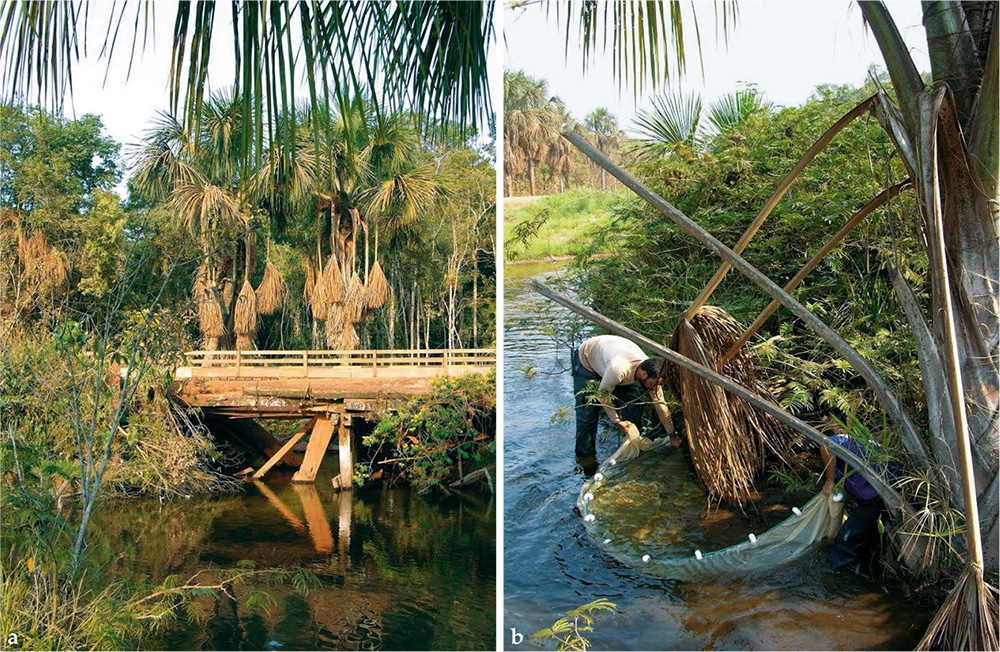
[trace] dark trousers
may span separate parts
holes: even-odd
[[[589,381],[596,381],[599,385],[601,377],[587,369],[580,363],[578,348],[573,348],[571,356],[571,367],[573,382],[575,405],[576,437],[575,451],[577,456],[582,457],[594,456],[596,452],[596,435],[600,416],[604,410],[603,406],[595,400],[590,400],[585,390]],[[613,392],[614,406],[620,410],[621,418],[641,426],[641,406],[637,400],[640,395],[639,385],[619,385]]]
[[[854,567],[868,558],[876,550],[879,540],[878,519],[885,511],[884,503],[881,498],[877,497],[869,500],[858,500],[856,505],[848,511],[848,516],[839,529],[828,553],[828,560],[833,568]]]

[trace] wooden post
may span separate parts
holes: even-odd
[[[352,447],[353,431],[350,417],[342,416],[339,429],[339,476],[333,480],[334,489],[351,489],[353,485],[353,452]]]
[[[305,379],[309,377],[309,370],[308,351],[303,350],[302,353],[304,375]]]
[[[327,414],[318,417],[317,421],[310,438],[302,465],[292,478],[292,482],[313,483],[333,434],[333,426],[332,415]]]
[[[378,364],[377,353],[376,349],[371,351],[372,359],[372,363],[373,377],[378,377]]]

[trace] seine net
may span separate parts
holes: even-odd
[[[640,439],[634,430],[617,451],[602,464],[596,474],[583,484],[577,502],[589,535],[598,546],[623,564],[659,578],[689,580],[701,577],[752,572],[780,566],[802,555],[823,539],[833,537],[842,521],[842,503],[820,492],[803,506],[790,509],[787,518],[763,533],[751,535],[741,543],[713,551],[701,550],[704,545],[711,545],[699,523],[696,511],[677,507],[704,499],[704,493],[687,464],[677,452],[668,448],[666,438],[656,440]]]

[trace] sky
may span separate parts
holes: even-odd
[[[723,95],[753,84],[771,101],[782,106],[803,105],[818,84],[864,84],[870,64],[885,67],[873,37],[863,29],[861,12],[854,0],[740,0],[737,26],[726,45],[716,38],[712,2],[694,1],[699,16],[704,74],[689,50],[688,73],[668,89],[700,93],[706,107]],[[649,108],[649,93],[636,104],[631,88],[621,91],[611,74],[610,57],[594,61],[585,79],[582,73],[582,57],[577,49],[566,56],[564,34],[553,19],[547,19],[544,6],[530,5],[523,9],[504,8],[504,69],[519,70],[534,78],[547,80],[549,93],[561,98],[574,118],[581,120],[596,108],[605,107],[619,118],[619,126],[628,132],[635,109]],[[895,1],[886,2],[920,71],[930,70],[920,12],[920,3],[915,0]]]
[[[871,64],[883,65],[873,38],[863,30],[860,10],[852,0],[742,0],[739,4],[739,20],[727,47],[716,41],[711,3],[695,0],[700,16],[704,74],[694,64],[680,82],[680,90],[700,92],[706,105],[721,95],[741,88],[748,83],[755,84],[771,101],[784,106],[803,104],[816,86],[825,83],[861,85]],[[157,110],[168,109],[169,38],[175,3],[154,3],[160,40],[151,42],[144,52],[137,52],[131,75],[126,81],[129,39],[122,39],[105,83],[106,61],[98,59],[107,15],[92,12],[87,58],[77,65],[71,115],[101,114],[107,133],[122,144],[139,143]],[[547,20],[545,8],[536,3],[520,10],[506,8],[507,2],[497,5],[496,23],[502,23],[503,35],[491,51],[491,69],[497,71],[502,67],[547,80],[550,93],[563,98],[573,116],[580,120],[597,107],[606,107],[619,118],[619,125],[628,131],[634,110],[649,105],[647,96],[636,103],[630,88],[619,92],[606,59],[596,60],[584,80],[580,52],[571,52],[568,61],[564,54],[564,38],[554,21]],[[920,16],[920,3],[915,0],[887,2],[921,70],[929,69]],[[234,68],[231,47],[222,37],[212,52],[210,85],[216,89],[228,86]],[[495,73],[492,92],[497,107],[502,106],[502,76]],[[220,37],[228,36],[228,12],[221,12],[216,25]]]

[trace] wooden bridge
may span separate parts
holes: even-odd
[[[335,430],[338,434],[340,473],[334,481],[335,486],[350,488],[353,476],[353,431],[355,418],[371,421],[413,396],[429,393],[432,379],[441,375],[486,374],[495,369],[496,357],[494,349],[427,349],[421,350],[272,351],[193,351],[185,354],[186,364],[175,370],[175,395],[189,406],[199,408],[211,419],[241,420],[258,418],[306,420],[304,426],[283,445],[257,426],[254,437],[266,441],[259,446],[271,458],[252,475],[257,480],[280,462],[299,467],[292,482],[313,482]],[[291,450],[307,434],[309,438],[304,457],[296,456]]]

